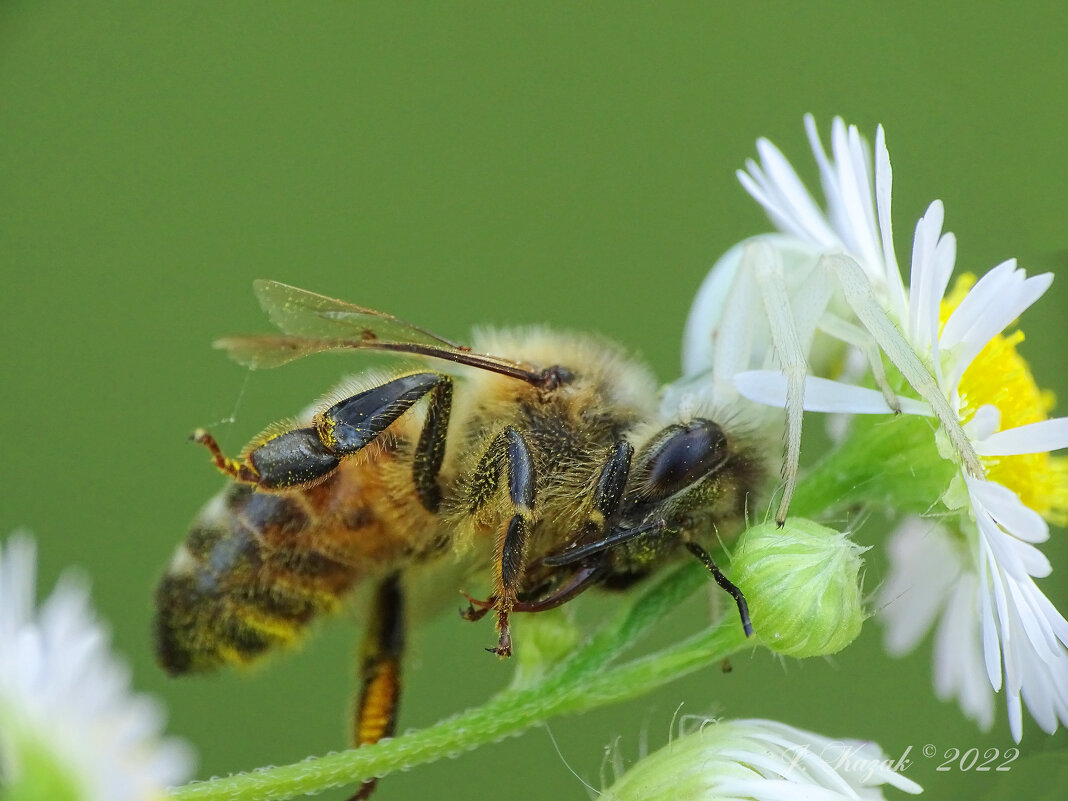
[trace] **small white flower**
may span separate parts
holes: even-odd
[[[160,738],[163,712],[153,699],[129,692],[129,670],[110,653],[107,635],[92,612],[84,583],[66,574],[39,609],[35,608],[36,551],[32,538],[16,532],[0,550],[0,778],[11,788],[24,784],[27,792],[46,792],[49,798],[83,801],[146,801],[165,797],[165,787],[186,781],[193,765],[189,749],[178,740]]]
[[[1034,545],[1049,538],[1047,520],[1064,523],[1068,509],[1068,460],[1049,456],[1051,451],[1068,447],[1068,418],[1046,419],[1051,400],[1037,388],[1028,366],[1015,349],[1023,334],[1001,332],[1046,291],[1053,277],[1048,274],[1029,277],[1010,260],[994,268],[973,285],[967,275],[947,297],[957,247],[951,234],[942,234],[943,208],[936,200],[917,224],[912,253],[910,287],[905,292],[890,241],[890,168],[881,129],[876,141],[875,204],[872,200],[871,167],[857,131],[835,120],[835,163],[830,163],[808,122],[830,209],[824,218],[778,150],[762,144],[763,170],[752,163],[743,183],[779,225],[813,245],[843,247],[860,265],[885,313],[861,321],[920,398],[897,398],[901,412],[936,415],[940,423],[931,447],[958,466],[958,476],[939,499],[952,514],[944,521],[953,529],[928,528],[926,537],[917,536],[915,523],[908,523],[894,536],[895,566],[884,594],[889,646],[898,651],[915,645],[939,611],[943,612],[935,655],[936,687],[941,695],[956,695],[966,713],[985,727],[993,720],[990,699],[980,697],[1005,686],[1011,732],[1018,742],[1022,734],[1021,697],[1043,730],[1052,733],[1068,716],[1068,624],[1033,581],[1051,573],[1050,563]],[[815,377],[805,381],[805,409],[858,413],[888,413],[885,393]],[[783,376],[755,370],[736,377],[740,392],[750,399],[781,406],[786,402]],[[944,558],[946,536],[957,540],[954,559]],[[981,689],[975,678],[985,672],[989,689]]]
[[[770,720],[751,719],[720,722],[698,721],[701,725],[636,763],[599,797],[607,801],[720,801],[724,799],[749,799],[753,801],[829,801],[884,798],[882,785],[889,785],[914,795],[923,791],[921,787],[899,773],[911,764],[904,755],[896,761],[888,757],[875,743],[852,740],[836,740]]]

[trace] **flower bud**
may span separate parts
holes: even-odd
[[[775,652],[801,658],[836,653],[851,643],[859,634],[865,615],[861,599],[860,573],[864,548],[857,545],[848,536],[803,518],[790,518],[782,529],[770,522],[753,527],[746,531],[735,551],[731,565],[731,577],[747,598],[755,633],[762,643]]]
[[[580,637],[580,632],[568,609],[564,608],[531,615],[518,616],[516,620],[516,667],[510,689],[518,689],[534,684],[565,658],[573,653]]]

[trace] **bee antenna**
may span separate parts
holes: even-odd
[[[686,542],[686,546],[694,556],[698,558],[712,574],[716,582],[735,599],[746,637],[751,637],[754,632],[751,622],[747,603],[741,590],[728,579],[720,570],[708,552],[698,544],[693,542]]]

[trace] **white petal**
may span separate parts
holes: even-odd
[[[875,147],[875,190],[885,273],[884,279],[888,290],[890,310],[894,319],[903,320],[907,318],[907,301],[900,269],[897,262],[893,241],[891,217],[892,171],[883,129],[881,125],[877,129]]]
[[[1015,652],[1016,646],[1016,635],[1011,626],[1011,613],[1004,588],[1003,573],[984,538],[980,536],[980,546],[986,550],[988,560],[990,587],[993,591],[994,604],[997,614],[997,622],[1001,639],[1001,654],[1004,673],[1004,682],[1010,727],[1014,737],[1018,743],[1021,725],[1018,693],[1020,685],[1020,671]]]
[[[954,589],[936,635],[934,656],[936,694],[944,700],[955,696],[965,714],[985,730],[992,726],[994,713],[993,694],[985,672],[982,649],[979,639],[979,630],[976,603],[976,577],[972,572],[962,573]]]
[[[870,172],[871,158],[856,126],[834,125],[833,140],[843,207],[841,211],[842,221],[837,228],[839,235],[846,243],[850,251],[857,255],[869,276],[882,280],[883,272],[873,204]]]
[[[1021,686],[1021,696],[1039,727],[1048,734],[1053,734],[1057,729],[1059,719],[1067,718],[1064,681],[1058,681],[1058,676],[1068,675],[1068,660],[1062,652],[1052,665],[1032,660],[1023,660],[1023,680]]]
[[[35,747],[49,749],[49,756],[76,783],[86,800],[135,801],[164,797],[164,786],[182,783],[191,772],[190,751],[179,743],[160,736],[162,712],[153,700],[131,693],[129,668],[112,656],[106,632],[92,612],[85,582],[66,573],[38,610],[31,608],[17,612],[25,617],[11,639],[0,643],[0,710],[5,718],[17,717],[22,723],[14,737],[32,738]],[[23,586],[33,583],[32,542],[28,551],[25,539],[12,538],[6,547],[0,545],[0,621],[6,621],[19,599],[11,597],[10,569],[18,562]],[[10,629],[0,622],[0,632]],[[7,755],[0,753],[0,764]]]
[[[889,414],[893,412],[881,392],[814,376],[805,377],[803,408],[809,411],[866,414]],[[782,408],[786,405],[787,379],[781,372],[766,370],[745,371],[735,376],[734,383],[740,394],[752,401]],[[914,399],[898,397],[901,411],[908,414],[930,416],[932,412],[926,403]]]
[[[1062,417],[1016,427],[997,432],[975,443],[976,453],[986,456],[1004,456],[1048,452],[1068,447],[1068,417]]]
[[[1055,641],[1048,629],[1032,607],[1029,600],[1026,585],[1010,580],[1006,584],[1013,607],[1028,642],[1036,657],[1044,662],[1053,662],[1056,658]],[[1033,587],[1033,582],[1026,582]]]
[[[1013,491],[996,482],[966,476],[965,481],[973,504],[987,511],[1000,526],[1015,537],[1028,542],[1044,542],[1050,537],[1048,525],[1039,514],[1025,505]]]
[[[910,341],[922,352],[930,351],[933,357],[938,357],[934,347],[938,333],[939,309],[955,260],[955,240],[951,234],[941,235],[944,221],[944,209],[940,200],[932,202],[916,227],[912,257],[908,328]]]
[[[1010,290],[1016,279],[1016,259],[1009,259],[993,268],[979,278],[947,320],[941,335],[940,344],[943,350],[952,349],[963,340],[968,331],[977,323],[991,303],[996,303],[998,298]]]
[[[976,523],[991,550],[998,568],[1020,582],[1030,575],[1039,577],[1048,576],[1052,568],[1047,558],[1035,547],[1004,532],[990,513],[984,510],[976,510]]]
[[[34,540],[24,532],[15,532],[10,538],[6,549],[0,550],[0,630],[0,656],[6,650],[4,643],[13,638],[18,630],[30,620],[35,599],[36,585],[36,548]]]
[[[980,604],[980,616],[984,661],[991,686],[995,692],[1000,691],[1002,684],[1002,676],[1000,660],[1001,643],[992,608],[991,595],[987,585],[988,578],[991,574],[990,556],[985,543],[980,543],[979,556],[979,580],[977,588]]]
[[[1053,275],[1048,273],[1024,279],[1022,270],[1014,274],[1010,280],[1001,282],[1003,291],[996,298],[992,298],[982,309],[973,308],[968,311],[973,315],[972,323],[962,335],[955,354],[953,372],[947,377],[950,386],[955,386],[963,373],[987,343],[1017,318],[1049,288]],[[953,314],[963,310],[969,294]]]
[[[1068,622],[1047,597],[1042,592],[1037,592],[1034,601],[1039,613],[1043,615],[1048,622],[1054,634],[1062,644],[1068,647]]]
[[[783,154],[769,141],[762,139],[756,143],[762,164],[747,161],[748,175],[739,171],[738,177],[743,186],[765,209],[771,219],[781,230],[825,248],[835,248],[841,245],[840,240],[827,224],[822,213]]]
[[[991,404],[983,404],[976,411],[971,420],[962,426],[973,444],[988,437],[999,430],[1001,425],[1001,410]]]

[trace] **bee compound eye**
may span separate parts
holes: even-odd
[[[713,472],[726,461],[728,454],[727,438],[720,427],[712,421],[697,419],[688,424],[671,427],[671,433],[649,459],[647,470],[641,493],[647,500],[659,500],[674,494]]]

